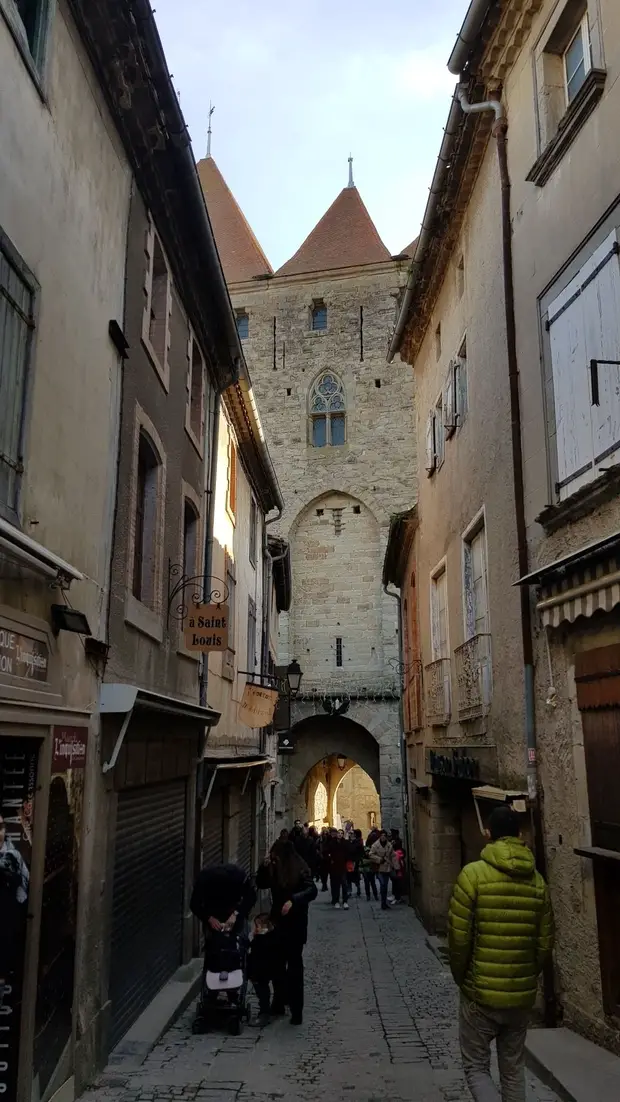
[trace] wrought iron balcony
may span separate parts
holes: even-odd
[[[431,725],[440,726],[448,726],[451,715],[451,666],[450,659],[443,658],[425,666],[426,701],[426,718]]]
[[[456,669],[458,690],[458,708],[459,720],[464,722],[487,714],[491,699],[492,690],[491,637],[488,633],[474,636],[455,650]]]

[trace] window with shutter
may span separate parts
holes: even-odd
[[[565,289],[549,306],[547,320],[553,389],[554,428],[557,457],[557,494],[562,501],[597,477],[601,465],[607,466],[620,451],[620,367],[602,363],[596,370],[598,381],[598,405],[592,389],[591,361],[596,360],[620,360],[620,267],[617,234],[615,230],[592,255]]]
[[[443,421],[446,437],[449,438],[453,435],[457,427],[456,416],[455,393],[455,363],[451,362],[443,392]]]
[[[435,415],[433,410],[428,417],[426,433],[426,470],[429,476],[433,474],[436,468],[435,433]]]

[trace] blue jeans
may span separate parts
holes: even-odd
[[[378,875],[380,890],[381,905],[382,909],[388,909],[387,899],[388,891],[390,883],[390,874],[386,872],[379,872]]]

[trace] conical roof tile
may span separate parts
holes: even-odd
[[[255,277],[272,274],[273,270],[251,228],[216,164],[210,156],[198,162],[197,168],[225,277],[228,284],[249,280]]]
[[[356,187],[350,186],[343,189],[339,195],[294,255],[276,272],[277,276],[297,275],[317,271],[356,266],[390,260],[390,253],[382,241]]]

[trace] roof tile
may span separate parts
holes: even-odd
[[[250,280],[256,276],[272,274],[273,270],[245,217],[212,157],[208,157],[198,162],[197,168],[225,277],[228,284]]]
[[[350,186],[343,189],[339,195],[294,255],[276,272],[277,276],[295,275],[320,270],[342,268],[379,262],[390,259],[390,253],[381,240],[356,187]]]

